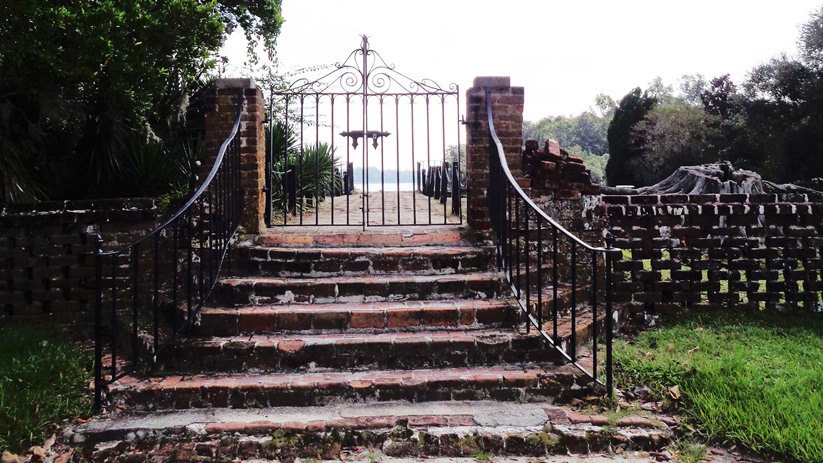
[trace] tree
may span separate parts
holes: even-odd
[[[823,7],[811,14],[809,21],[801,26],[801,33],[799,42],[801,58],[806,65],[818,71],[823,70]]]
[[[595,96],[595,103],[600,113],[600,117],[610,121],[617,107],[617,104],[612,97],[602,93]]]
[[[632,136],[632,131],[635,125],[642,120],[654,107],[657,103],[656,98],[650,96],[637,87],[622,98],[608,127],[608,132],[607,136],[610,156],[606,169],[606,180],[609,185],[627,184],[640,185],[643,181],[642,177],[635,172],[634,161],[642,155],[641,144],[637,138]]]
[[[243,27],[247,34],[272,47],[282,22],[279,0],[236,0],[217,2],[203,2],[199,0],[161,0],[149,2],[132,2],[112,0],[54,2],[43,0],[14,0],[0,5],[0,57],[0,177],[0,202],[117,194],[129,158],[137,155],[134,148],[156,140],[183,121],[187,98],[213,64],[213,56],[232,27]]]
[[[730,119],[739,112],[740,108],[736,100],[737,92],[736,85],[732,82],[729,73],[711,80],[710,88],[703,90],[699,97],[704,109],[707,113],[718,117],[725,121]]]
[[[823,125],[823,67],[821,60],[823,53],[823,7],[812,13],[808,22],[801,27],[798,58],[782,54],[753,69],[743,87],[745,92],[740,101],[740,132],[729,152],[742,161],[741,165],[755,169],[768,179],[780,182],[810,183],[812,178],[823,176],[823,138],[820,134],[820,129]]]
[[[676,99],[674,92],[674,87],[671,85],[666,85],[660,76],[656,76],[653,80],[649,82],[646,92],[648,96],[655,99],[658,103],[666,105],[674,103]]]
[[[643,185],[654,184],[667,177],[680,167],[719,161],[718,143],[720,134],[717,130],[716,117],[705,113],[701,108],[682,102],[667,106],[659,105],[650,111],[644,118],[633,127],[631,135],[640,152],[639,156],[633,160],[635,172],[641,175]]]
[[[700,105],[702,101],[701,97],[706,88],[708,83],[703,75],[698,73],[693,75],[682,75],[680,82],[681,99],[687,103],[694,105]]]

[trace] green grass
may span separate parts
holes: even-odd
[[[679,385],[683,397],[677,405],[702,439],[740,444],[753,450],[804,461],[823,462],[823,318],[818,314],[771,314],[760,312],[735,312],[737,313],[679,314],[676,320],[666,319],[662,329],[641,333],[633,342],[619,341],[615,348],[615,368],[618,384],[629,388],[645,383],[663,397],[670,386]]]
[[[88,394],[91,360],[79,347],[66,341],[52,330],[15,327],[0,327],[0,453],[6,450],[18,453],[33,445],[41,445],[47,434],[66,420],[90,413],[90,402]]]

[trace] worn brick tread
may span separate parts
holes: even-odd
[[[359,229],[342,227],[330,230],[314,227],[284,227],[269,230],[255,238],[255,244],[262,245],[292,247],[318,246],[377,247],[404,246],[416,246],[465,245],[472,245],[462,236],[467,232],[464,227],[450,226],[401,227],[372,228],[364,231]]]
[[[259,259],[267,256],[271,259],[278,258],[292,259],[303,258],[355,258],[367,256],[388,256],[407,257],[412,256],[429,257],[441,255],[451,255],[478,254],[489,251],[493,251],[494,247],[469,245],[455,246],[415,246],[397,247],[399,246],[377,248],[369,247],[321,247],[313,246],[309,247],[291,248],[267,245],[256,245],[246,249],[257,252],[249,254],[252,258]]]
[[[485,401],[415,403],[395,402],[332,405],[321,407],[287,407],[244,410],[222,409],[151,412],[117,417],[113,419],[99,418],[77,425],[73,431],[84,436],[87,442],[98,442],[106,439],[125,440],[128,435],[148,431],[166,436],[184,434],[189,430],[196,429],[208,435],[219,435],[225,433],[244,433],[248,435],[266,435],[278,430],[296,432],[319,432],[335,430],[389,429],[398,426],[438,432],[437,428],[470,427],[482,428],[485,435],[496,431],[523,433],[536,428],[541,431],[561,426],[573,431],[578,430],[574,425],[612,426],[617,428],[652,429],[666,429],[666,421],[675,426],[677,422],[666,416],[625,416],[615,422],[604,415],[589,415],[572,408],[540,403],[520,403]]]
[[[466,274],[435,275],[349,276],[337,276],[322,278],[279,278],[265,277],[231,278],[222,279],[217,284],[213,294],[215,306],[225,304],[239,306],[247,305],[276,304],[383,301],[402,300],[426,300],[464,298],[491,299],[501,294],[501,274],[494,272],[477,272]]]
[[[292,277],[308,276],[313,277],[352,274],[385,274],[408,273],[420,275],[433,274],[465,273],[472,271],[484,271],[491,268],[492,255],[493,250],[488,247],[460,246],[416,246],[376,248],[372,247],[310,247],[298,248],[263,246],[254,246],[240,250],[239,271],[245,275]]]
[[[167,370],[179,372],[267,372],[306,371],[314,369],[361,370],[376,368],[383,369],[449,367],[464,367],[535,361],[561,361],[555,351],[543,349],[543,340],[533,331],[529,334],[512,330],[485,329],[449,331],[322,334],[270,335],[224,337],[195,340],[179,347],[175,361],[166,361]]]
[[[428,369],[422,370],[385,370],[354,372],[299,373],[291,374],[205,376],[206,375],[157,377],[143,380],[132,377],[123,377],[109,387],[109,398],[114,406],[132,410],[206,408],[216,407],[249,408],[280,406],[320,405],[338,403],[404,400],[415,402],[446,400],[482,400],[523,401],[544,400],[548,397],[557,397],[574,389],[577,393],[588,390],[589,381],[571,369],[531,364],[516,364],[485,367]]]
[[[432,301],[379,302],[365,303],[285,305],[248,306],[239,308],[219,307],[205,307],[201,313],[201,322],[196,331],[198,335],[227,336],[249,334],[308,331],[313,332],[343,332],[349,330],[396,330],[474,328],[508,326],[514,321],[516,310],[507,300],[437,300]]]

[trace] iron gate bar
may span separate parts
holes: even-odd
[[[356,150],[358,137],[370,137],[376,149],[377,137],[386,137],[386,104],[395,103],[395,133],[401,133],[399,102],[408,96],[410,105],[411,163],[412,181],[410,217],[403,215],[402,208],[405,196],[401,191],[401,151],[399,134],[395,144],[396,172],[395,179],[397,216],[396,225],[386,213],[387,199],[391,202],[391,195],[386,195],[386,144],[380,145],[379,163],[364,144],[361,153],[361,224],[352,223],[351,199],[348,188],[343,188],[346,197],[346,225],[378,226],[407,225],[436,225],[432,207],[443,207],[443,224],[450,224],[445,195],[448,190],[448,177],[446,170],[446,103],[455,103],[458,172],[462,170],[462,151],[460,145],[459,86],[453,83],[445,88],[430,79],[415,80],[398,71],[371,48],[367,37],[363,36],[360,48],[353,50],[342,63],[338,62],[331,71],[312,81],[305,78],[297,79],[284,90],[271,92],[270,112],[275,108],[274,98],[284,99],[286,131],[300,130],[299,167],[300,178],[297,183],[303,186],[305,146],[304,132],[307,124],[304,109],[308,99],[314,103],[315,144],[319,145],[320,117],[327,115],[326,110],[320,111],[321,104],[331,111],[330,142],[332,154],[335,146],[335,99],[339,96],[346,98],[345,131],[340,135],[351,137]],[[414,187],[415,145],[415,105],[417,96],[424,96],[426,119],[427,168],[433,166],[431,119],[431,98],[439,98],[441,104],[442,160],[439,167],[440,181],[434,185],[435,198],[429,197],[425,207],[418,211],[417,192]],[[315,192],[299,198],[299,211],[292,211],[284,204],[281,217],[276,217],[271,198],[275,193],[272,188],[267,191],[269,203],[267,225],[304,225],[303,214],[307,201],[314,201],[315,226],[337,225],[335,213],[336,172],[331,177],[330,217],[321,220],[320,211],[325,211],[328,204],[321,208],[320,203],[327,194],[317,183],[319,176],[319,159],[315,158]],[[362,113],[362,135],[352,132],[351,123],[352,95],[361,95]],[[370,161],[380,165],[380,196],[371,195],[371,185],[378,185],[370,168]],[[298,127],[291,127],[291,98],[295,98],[300,106]],[[369,113],[374,111],[380,118],[380,132],[369,130]],[[452,205],[452,223],[463,223],[462,208]],[[267,178],[283,174],[272,169],[277,157],[267,158]],[[457,190],[455,202],[460,203],[460,176],[452,176],[452,188]],[[382,214],[372,223],[370,216],[378,200]],[[346,142],[346,166],[351,164],[351,147]],[[417,214],[425,210],[429,220],[417,221]],[[288,148],[284,146],[283,160],[288,159]],[[440,205],[434,205],[432,200],[442,196]],[[275,119],[273,114],[267,121],[273,126]],[[380,108],[369,108],[369,104],[377,104]],[[326,94],[330,99],[325,103]],[[286,182],[280,181],[281,188]]]
[[[396,145],[396,162],[397,170],[396,168],[397,186],[397,217],[398,225],[401,221],[401,217],[400,210],[401,212],[400,177],[400,146],[399,139],[400,141],[399,116],[399,96],[395,96],[395,118],[396,126],[395,130],[396,136],[395,135]],[[413,182],[414,180],[414,168],[412,170]],[[414,193],[414,185],[413,188],[413,195]]]
[[[315,209],[315,225],[319,224],[319,208],[320,196],[321,194],[319,190],[319,124],[315,124],[315,197],[314,201]],[[320,95],[315,95],[315,121],[319,120],[319,111]]]
[[[333,171],[331,182],[331,218],[331,225],[334,225],[334,205],[335,191],[336,181],[335,183],[336,175],[336,167],[332,165]],[[331,114],[331,122],[330,126],[331,134],[331,149],[332,157],[335,151],[334,136],[333,137],[334,129],[334,104],[335,96],[331,94],[330,98]],[[342,184],[343,177],[341,173],[340,179]],[[345,187],[343,187],[343,193],[345,193]]]

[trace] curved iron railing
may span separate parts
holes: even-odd
[[[607,236],[607,247],[597,247],[587,244],[550,217],[525,194],[509,170],[503,149],[494,128],[490,88],[485,89],[489,130],[489,187],[487,191],[487,204],[491,226],[496,238],[496,249],[498,268],[503,271],[513,294],[526,319],[527,332],[534,328],[552,348],[593,380],[605,386],[610,396],[613,388],[612,379],[612,254],[621,250],[611,247],[611,237]],[[591,330],[591,366],[584,365],[579,360],[578,341],[581,337],[579,329]],[[601,317],[605,336],[605,385],[598,374],[598,346]],[[578,253],[589,254],[590,273],[587,288],[578,280],[585,263],[578,262]],[[592,323],[580,326],[585,310],[578,298],[582,289],[589,297],[588,305]],[[598,314],[598,295],[605,298],[605,311]],[[604,278],[604,291],[598,291],[599,274]],[[566,339],[559,333],[567,324],[569,332]],[[561,301],[560,286],[564,284],[565,300]],[[603,267],[599,266],[602,254]]]
[[[180,209],[160,226],[124,247],[110,251],[102,251],[102,238],[97,235],[95,251],[95,335],[94,408],[100,411],[102,403],[102,392],[109,384],[135,371],[143,364],[141,357],[148,357],[147,367],[156,362],[159,354],[176,340],[178,333],[189,331],[199,312],[213,290],[224,260],[231,275],[230,243],[239,226],[244,202],[244,190],[241,184],[240,140],[237,136],[242,113],[243,93],[240,89],[237,96],[236,116],[231,132],[220,148],[212,168],[202,184]],[[108,374],[103,374],[104,346],[108,351]],[[108,316],[104,316],[103,307],[107,308]]]

